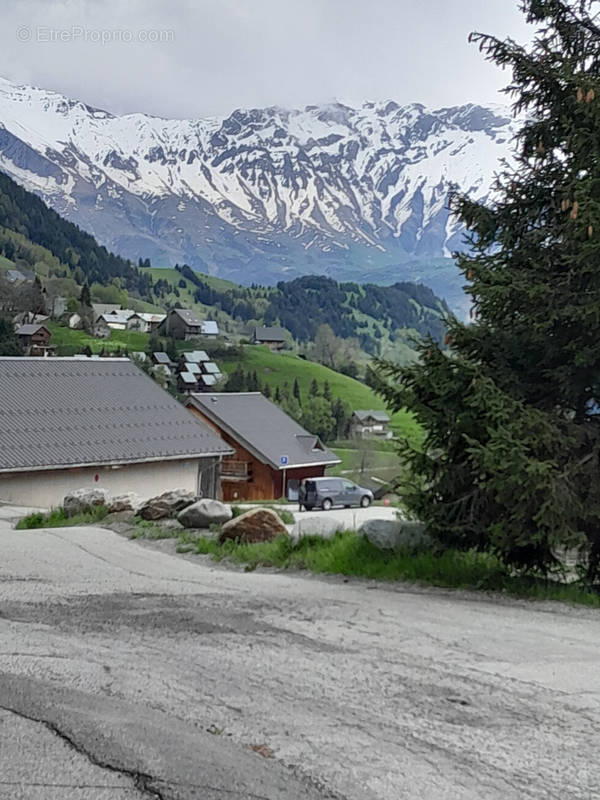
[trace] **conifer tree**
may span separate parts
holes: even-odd
[[[319,387],[316,378],[313,378],[310,385],[309,390],[309,397],[313,398],[319,396]]]
[[[468,229],[469,251],[457,257],[473,302],[471,325],[449,318],[446,354],[431,339],[420,348],[421,362],[406,369],[380,362],[380,372],[393,380],[380,388],[394,410],[407,405],[426,430],[425,448],[406,452],[418,480],[407,491],[407,502],[440,540],[451,546],[487,548],[515,566],[546,571],[557,565],[557,548],[579,545],[587,561],[589,582],[597,581],[600,562],[600,415],[594,413],[600,400],[600,85],[600,28],[591,12],[596,0],[524,0],[522,7],[528,21],[538,28],[533,43],[527,47],[476,32],[471,38],[490,61],[513,71],[507,90],[521,125],[515,141],[515,161],[498,175],[492,203],[485,205],[460,194],[452,197],[451,208]]]
[[[293,395],[300,405],[301,405],[302,402],[300,389],[298,379],[296,378],[294,379],[293,390]]]

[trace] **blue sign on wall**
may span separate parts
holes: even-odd
[[[283,455],[280,459],[280,463],[282,466],[286,466],[288,463],[288,457],[287,455]]]

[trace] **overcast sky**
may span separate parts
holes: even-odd
[[[505,102],[498,91],[509,80],[507,74],[484,62],[476,47],[467,43],[468,32],[476,29],[524,41],[531,35],[515,0],[17,0],[0,0],[0,75],[15,81],[53,89],[116,113],[142,111],[163,116],[194,117],[227,113],[235,108],[274,105],[298,107],[338,99],[349,103],[393,99],[400,103],[422,102],[433,107],[471,102]]]

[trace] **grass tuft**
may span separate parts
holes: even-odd
[[[105,505],[100,505],[88,512],[71,516],[67,516],[63,508],[52,509],[49,513],[35,512],[21,519],[16,525],[16,529],[29,529],[59,527],[67,527],[102,521],[108,515],[108,510]]]

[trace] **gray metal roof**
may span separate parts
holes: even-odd
[[[231,436],[261,461],[277,469],[314,465],[323,465],[340,463],[340,459],[332,452],[323,446],[318,437],[309,433],[278,407],[259,392],[253,393],[216,393],[192,394],[187,401],[187,405],[193,405],[220,428]],[[287,456],[287,464],[283,465],[281,459]]]
[[[216,321],[208,320],[202,323],[202,334],[207,335],[219,335],[219,330],[218,325]]]
[[[172,309],[170,313],[174,313],[178,315],[186,324],[194,327],[202,325],[202,322],[197,315],[195,311],[187,309]]]
[[[21,336],[29,336],[33,335],[41,329],[43,329],[49,332],[47,327],[40,323],[35,324],[27,324],[19,326],[16,331],[16,335]]]
[[[278,326],[267,327],[265,326],[259,326],[254,329],[254,339],[257,341],[270,341],[274,342],[285,341],[286,333],[282,327]]]
[[[355,410],[353,413],[361,422],[367,420],[369,417],[378,422],[390,422],[390,417],[386,412],[379,410]]]
[[[117,464],[180,459],[232,452],[227,445],[154,381],[128,359],[24,358],[0,357],[0,472],[36,470],[75,466]]]

